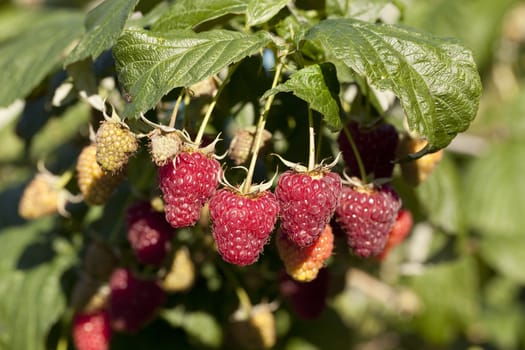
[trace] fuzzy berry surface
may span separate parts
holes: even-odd
[[[279,285],[279,290],[281,294],[299,318],[306,320],[318,319],[322,314],[326,307],[326,301],[328,294],[330,282],[330,269],[324,268],[319,271],[317,278],[309,282],[300,282],[295,280],[283,271],[280,276]]]
[[[118,268],[113,273],[109,282],[110,289],[109,308],[110,319],[112,327],[116,330],[126,332],[136,332],[155,316],[156,312],[164,302],[165,298],[165,294],[156,281],[152,280],[139,279],[129,270],[122,268]]]
[[[378,260],[384,260],[388,255],[391,249],[402,243],[410,232],[413,226],[413,218],[411,212],[407,209],[403,208],[399,210],[397,217],[393,226],[388,236],[387,242],[382,252],[377,256]]]
[[[75,346],[77,350],[105,350],[109,349],[109,345],[112,333],[108,314],[106,310],[100,310],[92,313],[78,313],[74,315],[72,325],[72,335]]]
[[[127,164],[130,156],[138,150],[138,143],[134,134],[124,126],[117,122],[111,121],[103,121],[97,130],[96,139],[96,148],[97,146],[96,157],[97,161],[101,168],[106,171],[111,173],[120,172],[123,167]]]
[[[386,123],[382,123],[369,128],[362,127],[356,122],[351,121],[346,126],[353,140],[358,151],[367,175],[377,179],[382,178],[390,178],[393,172],[394,164],[396,157],[396,150],[398,143],[398,135],[397,131],[393,125]],[[341,131],[338,137],[338,143],[350,175],[361,178],[361,176],[357,160],[347,136],[344,131]]]
[[[35,219],[58,212],[59,194],[59,190],[54,185],[49,175],[41,174],[37,174],[25,188],[19,203],[18,209],[19,215],[23,218],[28,220]]]
[[[342,185],[341,178],[337,173],[331,172],[308,173],[291,171],[286,171],[280,177],[275,192],[280,208],[281,229],[288,237],[293,242],[302,247],[310,246],[321,234],[330,220],[340,200]]]
[[[96,160],[96,144],[92,144],[85,147],[78,156],[76,168],[78,185],[86,203],[93,205],[99,205],[103,204],[107,201],[121,181],[125,172],[121,172],[113,174],[105,171],[100,167]]]
[[[339,205],[336,211],[336,220],[342,229],[346,234],[348,244],[356,255],[360,257],[376,256],[383,250],[387,242],[389,233],[393,226],[401,206],[401,200],[391,187],[387,186],[383,186],[378,188],[360,188],[348,185],[344,185],[343,190],[342,197]]]
[[[149,202],[140,202],[127,209],[127,221],[128,227],[127,238],[139,262],[146,265],[151,265],[160,266],[164,261],[170,249],[171,245],[170,241],[172,237],[173,229],[169,223],[165,219],[164,214],[153,210]]]
[[[180,150],[182,143],[181,139],[175,132],[169,133],[163,133],[159,131],[153,133],[150,137],[149,148],[150,154],[154,163],[158,166],[163,166],[170,160],[176,156]]]
[[[169,162],[158,169],[159,185],[164,197],[166,220],[175,228],[192,226],[196,223],[200,216],[200,212],[203,206],[215,192],[218,185],[218,181],[220,173],[220,163],[211,156],[203,154],[202,152],[196,151],[192,152],[180,152],[173,161]]]
[[[229,263],[242,266],[252,264],[258,260],[260,254],[263,250],[275,225],[279,209],[277,201],[274,194],[268,191],[264,191],[253,195],[245,195],[225,188],[218,191],[211,199],[209,203],[210,215],[212,222],[212,231],[219,253],[224,260]]]
[[[317,276],[320,269],[323,268],[326,261],[331,255],[334,247],[334,237],[331,226],[327,224],[321,235],[310,246],[302,248],[290,241],[286,235],[281,232],[276,239],[276,243],[279,255],[284,264],[287,273],[295,280],[305,282],[314,280]]]

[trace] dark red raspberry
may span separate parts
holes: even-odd
[[[319,271],[317,278],[309,282],[300,282],[295,280],[284,271],[281,274],[279,284],[279,290],[297,316],[302,319],[309,320],[319,318],[326,307],[326,299],[328,294],[330,278],[329,269],[324,268]]]
[[[390,250],[404,241],[406,237],[410,232],[412,228],[413,224],[413,220],[411,212],[407,209],[403,208],[399,210],[397,217],[393,226],[389,234],[387,242],[383,250],[377,257],[380,261],[386,258]]]
[[[340,203],[336,211],[336,220],[347,236],[347,242],[355,254],[361,257],[365,257],[378,255],[383,249],[388,239],[389,233],[396,219],[399,210],[401,206],[401,201],[397,194],[389,186],[375,187],[364,187],[345,185],[343,189]]]
[[[91,313],[78,313],[73,317],[72,330],[73,341],[77,350],[105,350],[109,349],[109,344],[112,333],[108,314],[106,310],[101,310]]]
[[[174,160],[159,168],[159,184],[164,196],[166,219],[174,228],[191,226],[195,224],[199,218],[201,209],[208,200],[215,192],[218,185],[218,181],[220,173],[220,163],[214,158],[199,151],[191,152],[180,152]]]
[[[173,233],[173,229],[169,223],[165,220],[165,216],[161,213],[153,210],[149,202],[141,202],[129,208],[127,212],[128,218],[128,230],[127,237],[136,256],[138,261],[143,264],[150,265],[154,265],[158,266],[162,264],[171,246],[170,241]]]
[[[398,142],[398,133],[393,125],[386,123],[381,123],[369,128],[360,127],[358,123],[352,121],[346,125],[352,137],[361,158],[367,177],[377,178],[388,178],[392,177],[393,170],[396,157],[396,150]],[[339,146],[346,164],[349,169],[349,175],[361,178],[361,176],[355,155],[345,132],[341,131],[338,138]]]
[[[109,308],[109,313],[112,327],[116,330],[127,332],[135,332],[145,325],[148,321],[152,319],[165,300],[165,294],[156,281],[139,279],[133,275],[131,271],[123,268],[119,268],[114,271],[109,282],[110,289]]]
[[[342,184],[340,176],[337,173],[321,171],[316,173],[311,173],[291,171],[286,171],[280,177],[275,192],[280,208],[281,229],[289,238],[293,242],[302,247],[310,246],[320,235],[330,220],[340,199]]]
[[[273,193],[266,191],[244,195],[234,190],[225,188],[218,191],[210,200],[209,204],[213,235],[222,258],[229,263],[243,266],[251,264],[257,261],[275,225],[279,209],[277,201]]]

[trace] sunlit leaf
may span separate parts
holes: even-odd
[[[159,101],[161,97],[174,88],[194,84],[209,76],[217,73],[223,68],[257,52],[265,46],[271,40],[265,32],[250,34],[224,30],[215,30],[199,33],[195,33],[189,30],[177,30],[164,33],[158,33],[135,29],[137,30],[126,30],[117,43],[114,50],[119,78],[133,101],[126,105],[124,113],[126,117],[138,117],[139,113],[150,109]]]
[[[314,40],[322,45],[327,52],[328,57],[333,57],[340,60],[359,74],[367,78],[373,86],[379,89],[392,90],[399,99],[407,117],[410,129],[427,138],[429,151],[442,148],[449,144],[456,134],[467,129],[477,112],[481,90],[480,78],[471,53],[456,42],[435,37],[397,26],[374,24],[351,19],[336,19],[323,21],[311,29],[306,36],[306,40]]]

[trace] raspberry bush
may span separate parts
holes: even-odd
[[[525,243],[522,232],[525,191],[523,180],[524,54],[524,6],[503,2],[328,0],[177,0],[33,1],[11,0],[0,4],[0,254],[0,349],[379,349],[525,348],[522,253]]]

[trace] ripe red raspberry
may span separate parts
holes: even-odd
[[[377,187],[371,187],[348,185],[344,185],[341,200],[336,212],[336,219],[342,230],[346,233],[348,245],[350,246],[355,254],[361,257],[365,257],[378,255],[383,249],[388,239],[388,235],[394,223],[401,205],[401,201],[393,189],[387,186]]]
[[[154,210],[151,206],[149,202],[140,202],[127,209],[128,229],[127,237],[136,256],[138,261],[142,264],[160,266],[163,262],[171,246],[170,242],[173,229],[169,223],[167,223],[163,214]]]
[[[175,228],[191,226],[195,224],[199,218],[201,209],[208,200],[215,192],[218,185],[218,181],[220,170],[220,163],[210,155],[207,155],[199,151],[188,152],[186,151],[178,154],[176,158],[160,168],[158,172],[159,178],[159,185],[164,197],[166,220]]]
[[[396,149],[398,142],[398,133],[393,125],[386,123],[382,123],[369,128],[360,127],[359,123],[351,122],[346,127],[350,133],[361,158],[367,176],[372,175],[373,178],[390,178],[393,172],[394,164],[396,157]],[[345,162],[349,170],[349,175],[357,177],[361,177],[357,161],[353,150],[347,136],[344,131],[341,131],[338,138],[338,142]]]
[[[218,191],[210,200],[209,205],[213,235],[217,245],[219,253],[224,260],[230,263],[243,266],[251,264],[257,261],[274,227],[279,210],[277,201],[273,193],[266,191],[244,195],[232,189],[225,188]]]
[[[131,271],[121,268],[114,270],[109,282],[110,289],[109,312],[112,327],[116,330],[127,332],[135,332],[145,325],[148,321],[152,319],[165,300],[165,294],[156,281],[139,279],[133,275]]]
[[[286,171],[280,177],[275,192],[280,208],[281,229],[289,238],[293,242],[302,247],[310,246],[322,232],[330,220],[340,199],[342,184],[340,176],[336,173],[327,171],[311,172],[306,172]]]
[[[413,224],[413,220],[412,215],[410,211],[402,208],[399,211],[395,222],[389,234],[387,242],[383,250],[377,257],[379,261],[385,259],[391,249],[403,242],[406,237],[410,232],[412,228]]]
[[[73,319],[72,330],[73,341],[77,350],[105,350],[109,349],[109,343],[112,334],[108,314],[106,310],[102,310],[92,313],[76,313]]]
[[[279,255],[285,266],[286,271],[294,280],[306,282],[314,280],[317,276],[319,271],[324,265],[327,259],[331,256],[334,245],[334,237],[331,226],[327,224],[321,235],[310,246],[302,248],[289,240],[281,231],[276,240]]]
[[[295,280],[283,271],[280,277],[279,286],[280,292],[293,310],[299,318],[307,320],[315,319],[321,316],[322,313],[326,307],[326,299],[328,294],[330,279],[330,271],[326,268],[324,268],[319,271],[317,278],[309,282],[300,282]]]

